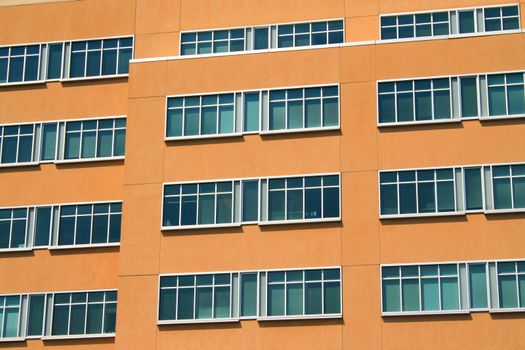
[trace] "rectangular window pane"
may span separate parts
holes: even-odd
[[[284,315],[284,285],[279,284],[277,285],[268,285],[268,316],[279,316]]]
[[[36,216],[35,239],[35,246],[48,246],[49,242],[51,223],[51,207],[41,207],[36,209]]]
[[[464,169],[465,184],[466,206],[467,210],[478,210],[483,209],[482,184],[481,173],[481,169],[477,168],[477,169]]]
[[[421,280],[422,286],[421,285],[422,291],[422,302],[423,310],[428,311],[439,310],[439,284],[437,278],[426,278]]]
[[[270,191],[269,196],[269,211],[268,215],[270,220],[285,220],[285,195],[284,191]]]
[[[193,298],[194,288],[181,288],[179,290],[177,310],[177,319],[193,319],[193,302],[194,296]]]
[[[388,312],[392,312],[401,311],[400,306],[400,283],[398,279],[394,280],[383,280],[383,311]]]
[[[319,281],[319,283],[307,283],[305,286],[306,308],[305,313],[312,315],[318,314],[322,314],[322,285]]]
[[[258,290],[257,281],[257,274],[241,274],[241,303],[240,316],[257,316],[257,294]]]
[[[402,281],[402,287],[403,311],[419,311],[419,283],[417,279],[407,279]]]
[[[517,283],[515,275],[502,275],[498,276],[499,297],[500,307],[503,308],[518,308],[517,289]]]
[[[27,327],[27,336],[39,336],[43,335],[44,310],[45,302],[45,295],[33,295],[29,297],[29,311]]]
[[[489,87],[488,92],[489,96],[489,115],[503,115],[507,114],[506,109],[505,92],[505,88],[501,86],[497,87]]]
[[[459,310],[459,301],[458,297],[459,293],[458,286],[458,282],[457,278],[441,278],[441,287],[442,309],[445,310]]]
[[[243,189],[242,187],[243,195],[242,205],[243,217],[243,221],[247,222],[252,221],[258,221],[258,207],[259,203],[258,188],[258,181],[256,180],[254,181],[243,181]]]
[[[494,209],[512,209],[512,198],[510,180],[509,178],[497,178],[493,180],[494,204]]]
[[[244,95],[244,131],[259,131],[259,109],[260,107],[259,103],[260,93],[248,93]]]
[[[53,316],[52,335],[68,335],[69,313],[69,305],[55,305],[54,308]]]
[[[103,304],[89,304],[87,307],[87,315],[86,334],[102,334],[103,312]]]
[[[283,102],[273,102],[275,103],[270,103],[270,120],[269,129],[272,130],[276,130],[285,129],[285,103]]]
[[[477,78],[461,78],[461,99],[462,117],[473,117],[478,116],[478,103],[477,98],[478,94],[477,87]]]
[[[44,124],[42,134],[42,149],[41,160],[55,160],[55,152],[57,137],[57,123],[52,124]]]
[[[469,264],[469,276],[470,298],[470,302],[471,308],[488,308],[487,295],[487,283],[486,268],[485,264]]]
[[[177,289],[164,289],[160,291],[159,312],[159,320],[172,320],[176,319],[175,310],[176,312],[176,307]],[[161,282],[162,284],[162,279]]]
[[[230,317],[230,287],[215,287],[214,294],[214,318],[226,318]]]
[[[195,317],[198,319],[208,319],[212,318],[212,298],[213,290],[210,286],[206,288],[197,288],[196,293],[196,313]]]
[[[340,286],[340,282],[324,282],[324,313],[327,314],[340,313],[341,311],[340,299],[341,295]]]

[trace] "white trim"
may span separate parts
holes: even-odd
[[[386,172],[402,171],[427,170],[434,170],[454,168],[468,168],[488,166],[514,165],[525,165],[524,161],[520,162],[516,162],[494,163],[471,164],[461,165],[457,165],[441,166],[429,167],[407,168],[387,169],[383,169],[378,171],[379,173]]]
[[[479,120],[483,122],[488,121],[509,120],[510,119],[520,119],[525,118],[525,114],[517,114],[515,115],[510,115],[490,116],[483,116],[478,118]]]
[[[0,338],[0,343],[9,342],[21,342],[26,341],[26,338],[22,337],[11,337],[7,338]]]
[[[30,85],[42,85],[47,83],[49,81],[43,80],[31,80],[33,81],[28,81],[12,82],[0,83],[0,88],[7,87],[12,87]]]
[[[63,122],[87,121],[107,120],[112,119],[127,119],[127,115],[115,115],[113,116],[90,117],[82,118],[65,119],[51,120],[44,120],[32,121],[20,122],[4,123],[0,124],[0,127],[11,126],[33,125],[36,124],[49,124]],[[51,161],[45,161],[48,162],[53,162]]]
[[[342,273],[342,266],[341,265],[337,266],[323,266],[293,267],[278,268],[268,269],[255,269],[237,270],[239,269],[231,270],[207,271],[192,272],[174,273],[162,273],[158,275],[160,281],[160,277],[191,276],[207,275],[211,274],[246,273],[273,272],[290,271],[301,271],[316,270],[335,269],[339,269]],[[517,261],[515,259],[511,261]],[[250,316],[249,318],[254,318]]]
[[[90,244],[68,245],[50,245],[46,248],[49,250],[57,250],[78,249],[86,249],[99,248],[118,247],[120,246],[120,242],[117,242],[113,243],[98,243]]]
[[[489,75],[506,74],[521,73],[525,73],[525,69],[521,69],[517,70],[493,71],[476,72],[474,73],[468,73],[449,75],[424,76],[421,76],[409,78],[404,77],[397,79],[398,78],[389,79],[377,80],[377,83],[393,82],[410,81],[418,80],[437,79],[449,78],[458,77],[460,78],[465,77],[476,77],[480,75]],[[469,119],[472,119],[476,117],[466,117]],[[525,34],[525,29],[523,31]]]
[[[7,168],[22,167],[26,167],[35,166],[41,164],[37,161],[32,161],[32,162],[14,163],[6,163],[0,164],[0,168]]]
[[[158,315],[157,318],[157,324],[158,326],[169,325],[190,324],[213,323],[231,323],[240,322],[240,318],[236,317],[237,318],[229,318],[207,319],[199,319],[177,320],[158,320]]]
[[[463,211],[453,211],[449,212],[440,212],[424,213],[416,214],[418,213],[402,214],[392,214],[384,215],[380,214],[380,219],[394,219],[417,218],[439,217],[454,216],[463,216],[467,214],[467,212]]]
[[[319,132],[328,131],[341,130],[340,125],[336,126],[323,127],[307,128],[289,129],[267,130],[261,131],[258,133],[262,136],[265,136],[285,134],[307,133],[308,132]],[[341,115],[340,117],[339,115],[339,125],[340,123]],[[341,104],[339,101],[339,105]]]
[[[100,334],[95,334],[73,335],[68,335],[62,336],[63,335],[48,336],[39,337],[44,341],[62,340],[77,339],[83,339],[104,338],[113,338],[117,335],[114,333],[108,333],[106,334],[102,333]]]
[[[260,221],[258,224],[261,226],[281,225],[296,224],[320,223],[327,222],[340,222],[342,217],[338,216],[340,217],[328,218],[320,218],[308,219],[286,220],[264,221]]]
[[[448,119],[443,119],[429,120],[421,121],[399,122],[378,123],[378,128],[397,127],[410,126],[425,125],[440,124],[444,124],[461,123],[463,120],[460,118],[454,118],[452,117]],[[467,119],[475,119],[471,117],[470,117]]]
[[[104,79],[110,79],[127,78],[129,77],[129,73],[124,74],[104,75],[94,76],[90,76],[74,78],[63,78],[59,80],[62,83],[76,82],[83,81],[97,80]]]
[[[192,225],[168,226],[163,226],[161,227],[161,231],[171,231],[175,230],[179,231],[195,229],[210,229],[217,228],[234,227],[238,227],[242,226],[242,222],[232,222],[234,223],[214,224],[203,224],[199,225],[199,224]]]
[[[4,248],[0,249],[0,253],[10,253],[25,252],[29,252],[34,250],[32,248],[28,248],[24,247],[25,248]]]
[[[124,160],[126,156],[118,156],[114,157],[89,158],[69,159],[57,160],[52,163],[59,164],[82,163],[99,162],[105,161],[109,161]]]
[[[258,316],[257,321],[267,322],[268,321],[288,321],[299,320],[322,319],[338,319],[343,317],[342,313],[337,314],[315,315],[307,315],[273,316],[269,316],[259,317]],[[341,285],[341,289],[342,291],[342,287]],[[343,294],[341,291],[341,295]],[[342,309],[342,304],[341,307]]]
[[[483,213],[488,215],[499,214],[504,214],[521,213],[525,213],[525,208],[517,208],[513,209],[494,209],[482,211],[485,212]]]
[[[165,136],[164,139],[166,141],[174,141],[195,140],[208,139],[225,138],[229,138],[242,137],[244,133],[240,132],[237,133],[219,134],[196,135],[188,136],[171,136],[169,137]],[[165,125],[167,124],[166,122]]]
[[[465,260],[443,261],[417,262],[403,263],[398,263],[380,264],[380,268],[385,267],[391,267],[412,266],[418,266],[435,265],[458,264],[478,264],[483,263],[506,262],[525,262],[525,258],[513,258],[515,259],[509,258],[511,259],[495,259],[473,260]]]
[[[489,313],[499,314],[506,313],[516,313],[521,312],[519,313],[525,312],[525,308],[492,308],[488,309]]]
[[[270,179],[287,178],[313,177],[320,176],[341,175],[341,172],[330,172],[326,173],[303,174],[283,175],[269,176],[238,178],[207,179],[203,180],[192,180],[172,182],[164,182],[162,186],[169,185],[196,184],[214,182],[239,181],[248,180]]]
[[[424,10],[408,12],[390,13],[381,13],[381,16],[407,15],[410,14],[423,14],[437,12],[442,12],[458,10],[469,10],[478,9],[493,8],[513,6],[519,5],[519,3],[511,3],[509,4],[490,5],[486,6],[478,6],[462,7],[458,8],[454,7],[455,8],[450,8],[440,9],[442,8],[428,10]]]
[[[449,315],[454,314],[459,315],[470,314],[472,310],[466,309],[461,309],[459,310],[452,310],[430,311],[413,311],[401,312],[403,311],[395,312],[381,312],[381,316],[384,317],[408,316],[418,316],[445,315]]]

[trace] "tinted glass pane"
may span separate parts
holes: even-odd
[[[51,207],[45,208],[37,208],[36,216],[35,241],[35,246],[47,246],[49,243],[50,232],[51,220]]]
[[[174,110],[168,110],[167,115],[167,135],[168,137],[173,136],[182,136],[182,109],[178,109]]]
[[[287,214],[286,216],[288,220],[297,219],[303,219],[303,190],[289,190],[287,194]]]
[[[419,311],[419,283],[417,279],[402,280],[403,307],[403,311]]]
[[[461,99],[462,117],[472,117],[478,115],[477,96],[477,82],[476,78],[461,78]]]
[[[459,13],[459,33],[473,33],[475,30],[475,26],[474,11],[462,11],[460,12]]]
[[[257,310],[257,274],[243,274],[241,281],[241,303],[240,308],[241,316],[256,316]]]
[[[524,85],[515,85],[513,86],[509,86],[507,92],[508,90],[508,114],[525,114],[525,96]]]
[[[306,306],[305,314],[322,314],[322,287],[321,283],[307,283],[305,286],[306,290],[305,291],[305,299]]]
[[[315,99],[313,100],[306,100],[305,103],[305,127],[309,128],[316,127],[321,127],[321,104],[319,99]]]
[[[95,157],[96,136],[96,132],[84,132],[82,136],[82,154],[81,158],[91,158]]]
[[[126,49],[121,49],[119,50],[118,63],[118,74],[127,74],[129,71],[129,62],[132,57],[132,51],[131,47]]]
[[[284,315],[284,285],[268,285],[268,316],[277,316]]]
[[[18,162],[30,162],[32,159],[32,155],[33,139],[32,135],[30,136],[21,136],[19,140],[18,151]]]
[[[181,224],[184,225],[195,225],[196,223],[196,217],[197,203],[196,196],[187,196],[182,198],[182,207]]]
[[[489,87],[488,91],[489,95],[489,115],[506,115],[505,88],[503,87]]]
[[[43,124],[42,145],[42,149],[41,160],[55,160],[55,149],[57,138],[56,140],[57,134],[57,124]]]
[[[184,135],[187,136],[198,135],[199,133],[199,109],[197,108],[188,108],[190,109],[185,109],[184,122]]]
[[[303,105],[302,101],[289,101],[288,104],[288,109],[287,113],[288,119],[288,128],[291,129],[302,128],[303,126]]]
[[[87,315],[86,334],[98,334],[102,333],[103,309],[103,304],[90,304],[87,308]]]
[[[214,318],[226,318],[230,317],[230,287],[215,287],[214,304]]]
[[[458,283],[457,278],[446,278],[441,280],[441,288],[442,310],[455,310],[459,309],[458,290]]]
[[[89,76],[98,76],[100,75],[101,63],[101,52],[99,51],[89,51],[87,55],[87,70],[86,75]]]
[[[517,284],[515,275],[509,275],[507,276],[499,276],[498,279],[499,295],[500,307],[505,308],[513,308],[518,307],[517,292]]]
[[[92,243],[106,243],[108,240],[108,228],[109,222],[108,224],[109,219],[108,215],[95,215],[93,218],[93,232]]]
[[[267,49],[269,44],[268,28],[258,28],[254,30],[254,49],[256,50],[263,49]]]
[[[83,77],[85,74],[85,64],[86,56],[85,52],[74,52],[71,54],[70,71],[70,77],[74,78],[77,77]]]
[[[175,320],[176,302],[176,289],[164,289],[160,291],[159,312],[159,320]]]
[[[17,156],[17,143],[18,145],[17,137],[10,137],[8,138],[4,138],[3,140],[2,151],[2,163],[12,163],[16,162]]]
[[[400,194],[399,192],[400,214],[411,213],[417,213],[416,202],[416,188],[415,184],[400,184],[399,187]]]
[[[221,194],[217,196],[217,206],[216,219],[217,223],[232,223],[232,213],[233,209],[232,200],[232,194]]]
[[[269,194],[269,207],[268,212],[269,220],[285,220],[285,191],[271,191]]]
[[[54,306],[53,318],[52,331],[52,335],[68,335],[68,326],[69,310],[69,306]]]
[[[43,329],[43,321],[44,313],[45,297],[42,295],[36,295],[30,296],[29,303],[29,313],[27,327],[27,332],[28,336],[38,336],[42,335]]]
[[[198,288],[196,291],[196,313],[195,318],[200,319],[208,319],[212,318],[212,287],[208,288]]]
[[[38,80],[38,74],[39,56],[28,56],[30,57],[26,57],[25,70],[24,77],[24,81],[29,81]]]
[[[283,102],[279,102],[275,103],[270,103],[270,110],[269,129],[272,130],[277,130],[284,129],[285,127],[285,103]]]
[[[513,192],[514,208],[525,208],[525,177],[523,177],[517,178],[517,177],[513,179]]]
[[[401,93],[397,95],[397,111],[398,121],[414,121],[413,100],[413,93]]]
[[[117,68],[117,50],[115,49],[113,50],[104,50],[102,56],[102,75],[112,75],[116,74]]]
[[[418,183],[418,198],[419,212],[421,213],[436,212],[435,201],[435,196],[434,183]]]
[[[10,247],[13,248],[22,248],[25,246],[26,230],[26,225],[27,221],[25,220],[16,220],[12,222],[11,242]]]
[[[423,310],[427,311],[432,310],[439,310],[439,288],[438,279],[433,278],[429,279],[422,279],[422,304]]]
[[[58,79],[61,77],[62,65],[62,52],[63,44],[50,44],[48,48],[49,50],[48,56],[47,73],[47,79]]]
[[[125,135],[126,131],[121,129],[122,130],[116,130],[115,132],[114,141],[113,152],[113,156],[123,156],[125,153]]]
[[[383,280],[383,311],[387,312],[391,312],[400,311],[400,284],[399,280]]]
[[[82,217],[77,217],[76,236],[76,244],[86,244],[90,243],[91,223],[91,216],[80,216]]]
[[[472,308],[488,308],[487,295],[487,287],[486,272],[485,265],[479,264],[477,265],[469,265],[469,276],[470,298],[470,304]]]
[[[6,83],[7,81],[7,73],[8,59],[6,58],[0,58],[0,83]]]
[[[71,305],[70,327],[69,334],[84,334],[85,323],[86,311],[86,307],[85,303],[80,305]]]
[[[324,284],[324,313],[326,314],[337,313],[341,313],[340,296],[340,282],[328,282]]]
[[[255,131],[259,130],[259,93],[254,93],[250,94],[244,94],[244,131]]]
[[[432,100],[430,92],[424,91],[426,92],[417,92],[415,95],[416,118],[416,120],[432,120]]]
[[[467,210],[473,210],[482,209],[483,205],[481,175],[481,169],[465,169],[465,184],[466,200],[466,204]]]
[[[439,182],[437,185],[438,207],[438,211],[440,212],[455,211],[454,185],[454,181],[448,181],[446,182]]]
[[[324,188],[323,191],[323,218],[335,217],[339,217],[339,188]]]
[[[338,99],[336,98],[325,99],[327,98],[323,99],[323,126],[337,126],[339,123]]]
[[[434,91],[434,109],[435,119],[446,119],[451,117],[451,109],[450,102],[451,104],[450,95],[450,90],[444,90],[442,91]]]
[[[217,108],[215,107],[206,107],[202,109],[201,135],[202,134],[204,135],[209,134],[216,134],[217,132]]]
[[[510,183],[510,179],[501,178],[493,179],[494,206],[495,209],[508,209],[512,208],[511,189]]]
[[[321,189],[305,189],[305,218],[321,218]]]
[[[286,295],[287,300],[286,311],[287,315],[299,315],[303,314],[303,288],[302,284],[287,284]]]
[[[397,195],[397,185],[381,185],[380,187],[381,215],[398,214]]]
[[[234,130],[234,125],[233,106],[221,106],[219,109],[219,133],[223,134],[228,133],[232,133]]]
[[[116,304],[112,303],[108,304],[107,303],[105,307],[104,318],[104,333],[115,333],[116,315]]]
[[[79,158],[80,146],[80,134],[78,133],[73,133],[75,134],[68,133],[70,134],[66,134],[65,149],[65,159],[72,159]]]
[[[243,221],[258,221],[258,181],[243,181],[243,196],[242,205],[243,217]]]
[[[74,243],[74,237],[75,221],[74,217],[63,217],[65,218],[61,218],[60,223],[59,235],[59,239],[58,241],[59,245],[70,245]]]
[[[22,57],[15,57],[10,59],[9,66],[9,77],[8,81],[11,82],[19,82],[23,80],[23,66],[24,58]]]

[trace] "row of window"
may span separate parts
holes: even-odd
[[[344,35],[343,20],[331,20],[329,21],[322,21],[275,25],[226,29],[210,30],[191,32],[182,32],[180,54],[183,55],[193,55],[212,54],[258,50],[265,50],[275,48],[284,48],[336,44],[344,42]]]
[[[393,218],[409,216],[463,214],[467,212],[478,211],[492,212],[521,211],[525,210],[525,164],[515,164],[511,165],[496,165],[470,166],[430,169],[387,171],[380,172],[380,218]]]
[[[183,183],[170,183],[164,185],[162,224],[162,230],[191,228],[222,225],[229,226],[253,223],[265,224],[276,223],[287,223],[317,221],[335,221],[340,220],[340,174],[335,174],[325,175],[227,180],[215,182]]]
[[[161,275],[160,280],[160,289],[158,319],[158,324],[238,320],[244,318],[268,319],[341,317],[341,268],[320,268],[318,269],[292,270],[251,271],[188,275]]]
[[[23,250],[38,248],[83,247],[97,245],[118,245],[120,241],[121,229],[122,202],[107,202],[105,203],[68,204],[8,208],[0,208],[0,251]]]
[[[23,340],[29,338],[41,338],[46,339],[91,336],[115,336],[117,290],[105,290],[103,291],[69,292],[37,293],[13,295],[0,295],[0,339],[4,341],[15,340]]]
[[[55,162],[89,160],[119,159],[124,157],[125,149],[126,118],[105,118],[103,119],[93,119],[66,121],[40,122],[31,124],[9,125],[0,125],[0,166],[27,165],[36,164],[44,162]]]
[[[382,266],[382,310],[384,315],[467,312],[472,310],[509,311],[525,309],[525,261],[478,261],[471,262],[428,264],[418,265]]]
[[[110,76],[128,75],[129,63],[133,53],[133,37],[128,37],[102,39],[58,42],[0,47],[0,84],[44,81],[66,79],[91,78]]]
[[[487,74],[467,76],[381,82],[378,83],[378,119],[379,125],[399,124],[472,118],[525,116],[525,72],[497,74]]]
[[[169,140],[182,138],[209,137],[216,135],[236,135],[259,132],[263,133],[292,131],[314,129],[339,128],[339,85],[301,88],[266,90],[216,94],[167,97],[167,108],[166,137]]]
[[[519,5],[512,5],[510,6],[504,6],[477,8],[457,9],[444,11],[426,12],[407,14],[381,16],[381,39],[386,40],[431,37],[453,35],[465,35],[475,33],[491,32],[515,30],[520,29],[519,16]]]

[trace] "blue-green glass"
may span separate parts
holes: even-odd
[[[199,195],[198,222],[200,224],[213,224],[214,222],[215,200],[214,195]]]
[[[60,220],[60,224],[58,244],[61,245],[70,245],[74,243],[74,237],[75,221],[74,217],[62,217]]]
[[[455,209],[454,181],[448,181],[444,182],[437,182],[438,212],[445,212],[454,211]]]
[[[107,243],[108,239],[108,229],[109,225],[108,221],[108,215],[95,215],[93,218],[93,228],[92,239],[91,243]]]
[[[66,135],[65,146],[65,159],[75,159],[79,158],[80,152],[80,134],[78,133],[67,133]]]
[[[45,302],[45,295],[32,295],[29,299],[29,312],[27,326],[27,336],[39,336],[43,335],[44,310]]]
[[[24,81],[31,81],[38,80],[38,72],[39,60],[39,56],[28,56],[27,58],[26,56],[25,68],[24,77]]]
[[[243,181],[242,194],[243,197],[242,202],[242,209],[243,221],[247,222],[252,221],[258,221],[258,181],[254,180],[255,181]]]
[[[99,51],[89,51],[87,55],[87,69],[86,76],[99,76],[101,71],[101,52]]]
[[[321,218],[321,189],[305,189],[305,218]]]
[[[241,274],[241,293],[240,316],[257,316],[257,290],[258,292],[257,283],[257,273],[252,273],[248,274]]]
[[[442,310],[459,310],[459,303],[458,294],[459,296],[458,282],[457,278],[441,278],[441,292]]]
[[[22,136],[19,138],[18,151],[18,157],[17,161],[20,162],[29,162],[32,160],[32,156],[33,136],[31,135],[29,136]]]
[[[516,275],[505,275],[503,276],[498,276],[499,297],[500,307],[503,308],[514,308],[518,307],[518,300]]]
[[[52,331],[52,335],[68,335],[69,313],[69,306],[65,305],[60,305],[58,306],[54,306],[53,317]]]
[[[279,316],[284,315],[285,308],[284,301],[284,285],[281,284],[277,285],[268,285],[268,316]]]
[[[322,285],[319,281],[315,283],[307,283],[305,286],[305,314],[322,314]]]
[[[473,117],[478,115],[478,108],[477,95],[478,97],[477,88],[477,78],[461,78],[461,101],[462,117]]]
[[[219,108],[219,133],[223,134],[228,133],[233,133],[234,131],[234,110],[233,106],[222,106],[220,107]]]
[[[512,209],[512,198],[511,187],[509,178],[497,178],[493,180],[494,205],[494,209]]]
[[[278,130],[285,129],[285,114],[286,116],[285,103],[283,102],[270,102],[269,130]]]
[[[403,183],[399,185],[399,196],[400,210],[400,214],[404,214],[415,213],[417,212],[416,199],[416,187],[415,183]]]
[[[451,117],[451,103],[450,90],[442,90],[438,91],[434,91],[434,115],[435,119],[447,119]]]
[[[86,334],[102,334],[103,314],[103,304],[88,304],[87,313]]]
[[[111,214],[110,216],[109,237],[109,242],[112,243],[116,242],[120,242],[121,232],[121,214]]]
[[[200,319],[208,319],[212,318],[212,297],[213,291],[211,287],[207,287],[205,288],[197,288],[196,293],[196,313],[195,318]]]
[[[125,153],[125,145],[126,131],[125,129],[121,129],[119,130],[115,130],[114,140],[113,155],[114,156],[123,156]]]
[[[436,212],[435,199],[435,191],[433,182],[428,183],[418,183],[418,204],[420,213],[425,213]]]
[[[202,108],[201,131],[201,135],[217,134],[217,107],[213,106],[214,107],[204,107]]]
[[[199,133],[199,109],[197,108],[187,108],[186,110],[185,108],[184,119],[184,134],[185,136],[189,136],[198,135]]]
[[[439,284],[437,278],[426,278],[421,280],[422,286],[422,306],[424,311],[432,311],[439,310]]]
[[[104,50],[102,56],[102,75],[113,75],[117,73],[117,52],[116,48],[111,50]]]
[[[4,316],[3,333],[3,337],[7,338],[14,337],[18,337],[18,328],[19,316],[20,308],[9,308],[4,310],[5,315]]]
[[[51,207],[42,207],[37,209],[36,215],[35,242],[35,246],[47,246],[49,243],[50,230],[51,222]],[[0,235],[2,234],[0,228]]]
[[[431,36],[432,34],[432,28],[430,24],[426,24],[424,25],[417,25],[416,28],[416,37],[420,37]]]
[[[8,81],[11,82],[19,82],[23,80],[23,66],[24,58],[22,57],[12,57],[9,63],[9,77]]]
[[[524,85],[514,85],[512,86],[508,86],[507,90],[508,96],[508,114],[525,114],[525,96]]]
[[[387,185],[381,185],[380,188],[381,214],[383,215],[398,214],[397,195],[397,185],[393,184]]]
[[[419,311],[419,281],[416,279],[406,279],[402,281],[402,295],[403,311]]]
[[[524,276],[523,274],[518,276],[519,291],[520,307],[525,307],[525,274]]]
[[[394,94],[386,94],[382,95],[379,95],[379,123],[386,123],[395,122],[396,111],[395,108],[395,101]]]
[[[474,11],[470,10],[472,11],[460,11],[459,14],[459,33],[463,34],[466,33],[474,33],[475,31],[475,26]]]
[[[328,314],[339,313],[341,312],[340,297],[341,299],[340,282],[324,282],[324,314]]]
[[[167,111],[167,136],[170,137],[178,136],[182,136],[182,116],[183,114],[182,109],[172,109]]]
[[[193,296],[194,292],[194,288],[183,288],[179,290],[177,309],[177,319],[181,320],[182,319],[193,319],[193,308],[194,298]]]
[[[514,208],[525,208],[525,177],[515,177],[513,180],[513,192]]]
[[[104,314],[104,328],[103,332],[106,333],[115,333],[116,325],[116,303],[109,303],[111,304],[106,304]]]
[[[395,312],[400,311],[400,281],[396,279],[394,280],[383,280],[382,285],[383,290],[382,294],[383,302],[383,312]]]
[[[487,283],[486,266],[483,264],[469,264],[469,276],[470,298],[470,304],[471,308],[487,308],[488,306],[487,298],[488,294],[487,289]]]
[[[335,126],[339,125],[339,107],[338,98],[323,98],[323,126],[327,127],[331,126]]]
[[[3,139],[2,152],[2,157],[1,162],[5,164],[6,163],[15,163],[17,160],[16,156],[18,144],[17,137],[9,137]]]
[[[256,28],[254,31],[254,49],[257,50],[263,49],[267,49],[269,44],[269,37],[268,33],[269,29],[267,28]]]
[[[11,242],[10,247],[13,248],[21,248],[25,247],[26,233],[26,228],[27,220],[16,220],[12,222],[11,235]]]
[[[6,58],[0,58],[0,83],[6,83],[7,81],[7,75],[8,59]]]
[[[214,294],[214,318],[230,318],[230,286],[225,286],[223,287],[215,287]]]
[[[397,93],[397,121],[401,122],[406,121],[414,121],[414,98],[413,93]]]
[[[288,190],[287,195],[287,213],[286,217],[288,220],[299,219],[303,218],[303,190]]]
[[[488,87],[489,107],[489,114],[497,116],[498,115],[506,115],[505,89],[503,86],[498,86],[496,87]]]
[[[112,148],[113,134],[112,130],[100,130],[99,135],[97,147],[97,157],[110,157],[112,154]]]
[[[288,284],[286,288],[287,297],[286,314],[289,315],[303,315],[303,288],[302,284]]]
[[[320,99],[313,99],[311,100],[305,100],[305,127],[310,128],[321,127],[321,103]]]
[[[288,128],[290,129],[294,129],[303,128],[303,102],[301,101],[289,101],[288,104],[287,116],[288,118]]]
[[[192,55],[196,54],[196,44],[192,43],[190,44],[182,44],[181,47],[181,55]]]
[[[233,206],[232,199],[232,194],[218,194],[217,197],[216,221],[218,224],[225,223],[231,223],[232,221]]]
[[[432,99],[430,91],[425,91],[423,92],[416,92],[415,97],[416,116],[416,120],[420,121],[423,120],[432,120]]]
[[[86,304],[81,304],[79,305],[72,305],[71,308],[70,323],[70,327],[69,334],[84,334],[85,323],[86,311]]]
[[[259,130],[259,125],[260,93],[248,93],[244,95],[244,131],[255,131]]]
[[[53,124],[44,124],[42,134],[42,143],[41,160],[55,160],[55,150],[57,138],[57,124]]]
[[[89,216],[79,216],[78,218],[77,216],[76,231],[75,244],[86,244],[90,243],[91,221],[91,217]]]
[[[478,168],[474,169],[464,169],[465,183],[466,205],[466,210],[475,210],[482,209],[483,207],[482,188],[481,169]]]
[[[269,191],[269,200],[268,207],[269,205],[268,216],[269,220],[285,220],[285,191]]]
[[[81,51],[82,52],[74,52],[71,54],[70,71],[70,77],[72,78],[83,77],[85,76],[85,67],[86,53]]]
[[[508,18],[504,18],[503,21],[503,30],[510,30],[519,29],[519,18],[518,16],[516,17]]]
[[[195,225],[197,220],[196,216],[197,216],[197,196],[182,196],[181,219],[181,225]]]
[[[339,209],[339,188],[323,188],[323,218],[339,217],[340,214]]]

